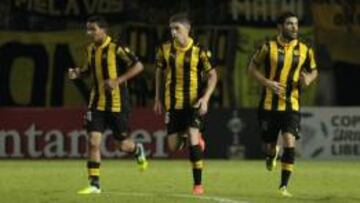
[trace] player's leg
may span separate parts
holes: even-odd
[[[291,195],[287,190],[288,185],[290,178],[291,175],[293,171],[295,160],[295,145],[296,141],[299,137],[299,135],[300,115],[297,113],[287,113],[283,116],[282,123],[283,125],[281,131],[283,132],[282,135],[284,149],[281,161],[282,163],[281,178],[280,187],[280,191],[283,196],[291,196]]]
[[[197,109],[193,109],[189,112],[190,116],[190,119],[188,124],[189,128],[188,127],[189,145],[189,158],[192,164],[193,181],[194,181],[193,193],[196,194],[203,194],[204,190],[202,184],[203,159],[204,155],[203,156],[204,151],[203,148],[200,143],[201,143],[200,129],[204,128],[203,127],[203,117],[200,116]]]
[[[142,143],[135,143],[135,141],[134,140],[130,138],[127,138],[122,140],[117,140],[117,146],[120,151],[126,152],[130,154],[133,154],[135,158],[140,170],[142,171],[148,168],[148,162],[147,160],[145,151]]]
[[[101,157],[100,148],[102,133],[104,130],[104,112],[93,111],[95,112],[87,112],[85,119],[86,119],[86,127],[89,134],[88,145],[88,156],[89,156],[87,164],[89,182],[89,186],[77,192],[80,194],[91,194],[95,193],[97,194],[101,192],[100,187],[100,169]]]
[[[167,129],[167,146],[169,151],[171,152],[175,152],[183,149],[187,144],[186,139],[187,141],[186,126],[187,128],[186,123],[184,119],[182,119],[183,117],[183,110],[173,110],[168,112],[167,112],[165,116],[165,122]]]
[[[201,117],[198,113],[198,109],[194,109],[192,115],[193,117],[191,121],[194,125],[194,126],[199,128],[199,144],[201,148],[202,151],[205,151],[206,145],[206,143],[204,137],[205,125],[204,127],[203,117]]]
[[[281,179],[279,188],[282,195],[285,196],[292,196],[287,190],[289,180],[293,170],[295,158],[295,152],[294,148],[295,144],[295,137],[290,133],[284,133],[282,134],[283,142],[283,152],[281,160]]]
[[[265,152],[266,160],[266,169],[270,171],[271,171],[275,168],[277,164],[277,160],[279,155],[280,148],[277,144],[277,141],[264,141],[263,146],[263,151]]]
[[[184,143],[183,139],[186,139],[186,136],[183,136],[183,135],[183,133],[179,133],[174,132],[172,133],[167,135],[167,146],[169,151],[171,152],[175,152],[180,150],[183,149],[186,144],[186,142]]]
[[[278,137],[280,130],[280,126],[278,123],[277,117],[274,113],[270,112],[259,112],[258,119],[259,119],[260,131],[263,144],[262,145],[263,150],[265,154],[265,161],[266,169],[270,171],[274,169],[276,166],[278,156],[279,152],[279,148],[277,144]]]
[[[170,152],[174,152],[179,151],[183,149],[188,146],[188,134],[184,132],[179,132],[177,133],[173,133],[168,135],[167,138],[167,143],[168,149]],[[205,149],[206,145],[201,132],[199,134],[199,144],[203,152]]]
[[[112,129],[114,138],[116,141],[117,148],[121,151],[126,152],[135,156],[138,165],[140,170],[144,170],[147,168],[148,164],[146,157],[145,151],[143,146],[141,143],[137,143],[132,139],[128,137],[128,129],[127,125],[128,115],[125,113],[119,112],[121,113],[113,112],[108,114],[107,120],[108,126]]]
[[[188,131],[189,139],[189,158],[191,162],[192,166],[193,182],[194,183],[193,192],[195,194],[203,194],[204,192],[202,184],[202,180],[203,162],[203,151],[199,143],[200,143],[199,130],[198,128],[190,127]]]

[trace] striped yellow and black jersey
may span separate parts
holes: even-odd
[[[301,41],[296,39],[286,44],[279,36],[271,40],[270,40],[264,44],[260,49],[256,51],[253,60],[255,64],[259,66],[263,65],[265,69],[265,78],[276,81],[285,86],[285,94],[281,96],[276,94],[269,88],[264,88],[261,98],[259,108],[264,110],[275,111],[299,111],[300,107],[301,85],[300,77],[302,71],[310,72],[316,68],[316,64],[314,56],[314,52],[312,48]]]
[[[211,53],[200,46],[191,39],[189,43],[186,47],[180,47],[175,41],[163,43],[158,50],[156,56],[156,68],[159,68],[165,71],[165,90],[164,94],[165,98],[164,101],[166,110],[181,109],[191,108],[201,96],[203,87],[202,83],[204,74],[212,69],[213,67],[211,63]]]
[[[125,83],[111,90],[105,88],[105,81],[109,79],[115,79],[127,71],[128,68],[133,66],[138,60],[136,56],[125,46],[120,45],[113,41],[109,35],[101,46],[97,46],[92,42],[87,48],[87,64],[85,67],[85,72],[91,72],[93,77],[93,85],[90,96],[88,107],[90,110],[94,110],[116,112],[120,112],[129,109],[129,98],[127,90],[127,84]]]

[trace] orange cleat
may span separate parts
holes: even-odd
[[[194,185],[192,193],[195,195],[202,195],[204,192],[203,186],[201,185]]]

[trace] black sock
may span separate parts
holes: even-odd
[[[202,181],[202,177],[203,161],[203,153],[200,146],[198,145],[193,145],[195,146],[190,146],[190,151],[189,149],[190,155],[190,160],[192,163],[192,171],[193,175],[194,185],[201,185]]]
[[[282,164],[281,179],[280,187],[287,187],[291,174],[293,170],[295,158],[295,151],[293,147],[289,148],[284,148],[284,152],[281,160]]]
[[[88,173],[89,181],[91,186],[96,186],[94,187],[100,188],[100,182],[99,178],[100,174],[100,164],[99,162],[89,161],[87,163]]]

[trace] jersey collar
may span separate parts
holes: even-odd
[[[298,39],[295,39],[289,42],[285,42],[283,38],[279,35],[277,37],[277,41],[281,46],[286,47],[291,47],[295,46],[298,42]]]
[[[109,36],[108,36],[104,39],[106,40],[102,43],[104,44],[101,44],[101,45],[97,47],[94,42],[93,44],[92,42],[92,46],[97,49],[100,48],[101,49],[107,46],[111,41],[111,37]]]
[[[174,39],[174,47],[179,50],[183,51],[187,51],[189,48],[190,50],[190,48],[193,44],[193,39],[191,38],[189,38],[189,42],[187,46],[185,47],[181,47]]]
[[[111,37],[109,36],[107,36],[104,42],[100,47],[103,48],[107,46],[110,42],[111,41]]]

